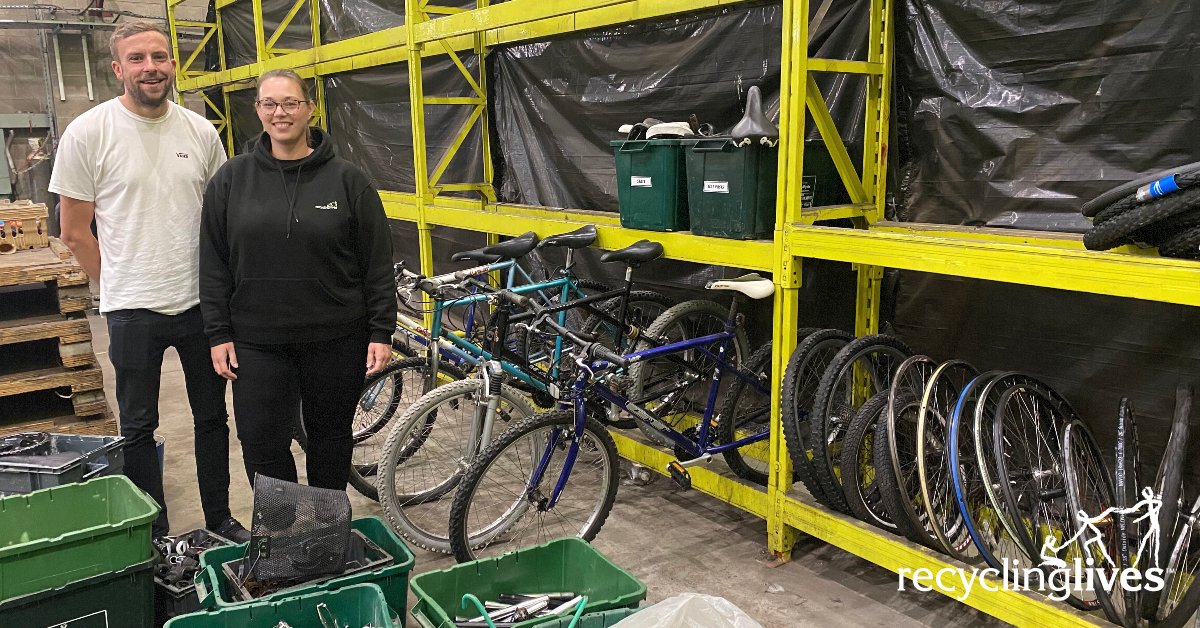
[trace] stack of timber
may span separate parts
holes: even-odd
[[[117,434],[116,422],[105,397],[102,372],[93,350],[87,312],[92,303],[88,278],[63,243],[50,237],[46,247],[23,250],[0,256],[0,435],[25,431],[111,435]]]

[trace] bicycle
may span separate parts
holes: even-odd
[[[476,559],[483,550],[500,546],[500,551],[569,533],[591,541],[605,522],[616,496],[618,459],[615,444],[606,427],[587,410],[587,400],[592,394],[630,414],[640,429],[685,455],[671,462],[666,471],[683,487],[691,486],[687,468],[710,462],[714,454],[729,452],[766,439],[769,433],[760,431],[723,443],[713,443],[717,392],[724,376],[732,375],[762,396],[769,396],[769,383],[759,374],[748,371],[727,357],[732,340],[737,336],[737,312],[739,295],[760,300],[773,294],[773,283],[754,274],[735,279],[711,282],[707,289],[735,292],[722,332],[619,355],[600,343],[569,330],[546,315],[546,309],[523,296],[502,290],[496,296],[537,314],[533,329],[544,326],[576,347],[572,383],[563,398],[571,403],[571,409],[542,413],[511,426],[467,467],[451,504],[449,521],[451,549],[459,562]],[[622,376],[621,370],[658,358],[679,357],[679,385],[685,388],[696,375],[685,357],[702,354],[713,366],[704,413],[694,437],[673,428],[657,416],[656,412],[614,390],[634,386],[635,375]],[[523,536],[531,531],[534,539]]]
[[[457,485],[463,469],[490,442],[495,428],[535,413],[517,388],[544,393],[552,406],[561,396],[559,361],[562,350],[561,340],[549,343],[543,351],[519,354],[499,339],[509,338],[509,307],[498,307],[489,323],[488,344],[478,349],[483,367],[476,370],[479,376],[430,391],[407,409],[387,437],[379,462],[377,489],[381,502],[392,526],[417,546],[437,551],[451,551],[445,531],[447,516],[439,500]],[[631,296],[631,269],[662,255],[662,245],[645,241],[603,255],[600,260],[627,264],[626,281],[621,289],[560,303],[539,304],[562,325],[568,311]],[[479,270],[470,269],[436,278],[420,280],[419,286],[435,296],[435,308],[445,307],[442,292],[481,288],[467,299],[493,299],[490,289],[471,285]],[[641,327],[627,323],[602,310],[592,311],[592,317],[625,330],[616,339],[640,337]],[[550,357],[537,367],[530,363],[530,353],[540,353]],[[593,404],[593,414],[608,419],[602,407]],[[513,288],[512,293],[529,293],[531,286]],[[460,338],[453,342],[461,346],[468,341]],[[630,309],[617,307],[628,317]],[[506,379],[519,385],[502,383]]]

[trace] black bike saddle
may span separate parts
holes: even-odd
[[[542,240],[537,244],[537,248],[552,247],[565,247],[571,249],[577,249],[586,247],[592,245],[595,241],[597,237],[597,231],[594,225],[588,225],[571,232],[554,235],[548,237]]]
[[[604,253],[600,258],[600,262],[624,262],[632,266],[636,266],[642,263],[659,258],[663,253],[663,247],[660,243],[647,240],[640,240],[625,248]]]
[[[504,259],[516,259],[524,256],[535,248],[538,242],[538,238],[535,232],[528,232],[521,235],[500,243],[482,248],[481,252],[485,254],[497,255]]]
[[[491,264],[497,262],[502,258],[498,255],[484,253],[482,249],[476,249],[474,250],[455,252],[450,259],[455,262],[465,261],[480,264]]]
[[[758,86],[751,86],[748,91],[745,115],[733,128],[730,134],[738,145],[742,145],[748,140],[752,143],[757,143],[765,139],[771,141],[777,140],[779,136],[778,127],[767,118],[763,110],[761,92]]]

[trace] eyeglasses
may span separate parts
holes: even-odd
[[[295,113],[299,108],[301,104],[310,102],[306,100],[286,100],[282,102],[276,102],[272,100],[258,100],[254,103],[259,109],[269,113],[274,113],[278,107],[282,107],[286,113]]]

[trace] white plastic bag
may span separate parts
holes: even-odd
[[[683,593],[647,607],[614,624],[612,628],[762,628],[764,627],[726,599],[697,593]]]

